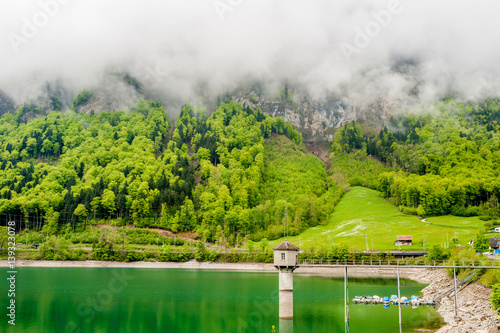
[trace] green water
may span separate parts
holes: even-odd
[[[9,326],[5,317],[0,326],[1,332],[131,332],[205,332],[209,333],[228,332],[270,332],[273,324],[280,333],[278,314],[278,273],[258,273],[202,270],[154,269],[68,268],[18,268],[16,287],[16,327]],[[343,280],[317,277],[309,277],[294,274],[294,308],[293,333],[344,332],[343,291]],[[399,332],[398,310],[395,306],[385,309],[379,305],[350,305],[350,332]],[[403,332],[413,332],[415,328],[437,328],[442,322],[435,309],[426,307],[415,309],[402,307]],[[385,297],[397,293],[396,280],[374,279],[352,280],[348,281],[350,296],[374,294]],[[410,296],[417,293],[425,286],[411,281],[402,281],[402,295]],[[1,298],[3,310],[7,306],[6,279],[3,279]]]

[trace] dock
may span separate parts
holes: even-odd
[[[468,261],[464,260],[459,261],[445,260],[411,260],[407,259],[381,260],[339,260],[317,259],[298,259],[298,267],[345,267],[360,267],[367,268],[388,267],[411,268],[425,268],[456,269],[462,268],[477,269],[496,269],[500,268],[499,261],[495,260]]]
[[[375,295],[373,296],[355,296],[352,300],[352,304],[363,304],[370,305],[368,304],[381,305],[399,305],[399,304],[407,306],[411,305],[412,307],[423,306],[436,306],[436,300],[428,300],[420,299],[416,296],[411,296],[411,300],[405,297],[404,296],[400,298],[394,295],[390,297],[380,297]]]

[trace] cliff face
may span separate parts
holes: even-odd
[[[335,98],[329,98],[322,100],[314,100],[305,96],[291,100],[285,101],[278,99],[272,99],[264,97],[259,97],[254,92],[246,93],[240,93],[232,96],[234,101],[247,105],[253,108],[260,108],[265,114],[276,117],[282,117],[296,127],[302,133],[304,142],[312,143],[328,141],[332,141],[336,129],[347,123],[355,120],[367,123],[367,127],[373,127],[375,130],[379,128],[385,119],[395,112],[400,106],[398,102],[394,101],[391,102],[381,96],[375,101],[365,106],[356,106]]]
[[[331,96],[319,99],[312,98],[298,89],[288,91],[288,85],[275,96],[265,93],[264,85],[260,83],[253,84],[243,83],[231,92],[227,93],[225,97],[253,108],[260,108],[265,114],[275,117],[282,117],[302,133],[304,142],[310,145],[314,145],[332,141],[337,128],[347,123],[355,120],[364,123],[363,129],[377,131],[386,118],[397,111],[401,107],[401,103],[381,95],[362,105],[352,102],[348,96]],[[138,98],[150,99],[162,102],[171,119],[175,119],[182,105],[191,101],[204,101],[200,105],[212,111],[216,108],[215,97],[208,95],[208,90],[201,90],[196,92],[193,98],[176,98],[166,93],[157,93],[142,86],[140,82],[127,75],[108,74],[102,77],[99,83],[91,89],[92,95],[88,100],[76,106],[76,112],[87,113],[99,113],[104,110],[112,111],[125,109],[135,106]],[[56,84],[51,86],[47,85],[42,94],[29,101],[33,107],[32,113],[27,109],[22,121],[45,115],[54,109],[63,110],[69,109],[75,96],[75,92],[70,92],[61,84]],[[0,116],[6,112],[15,113],[17,107],[12,99],[0,90]]]

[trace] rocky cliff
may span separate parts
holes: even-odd
[[[220,101],[230,99],[253,108],[260,108],[265,114],[276,117],[282,117],[301,131],[305,143],[314,145],[332,141],[336,129],[345,124],[354,120],[364,123],[364,130],[371,129],[377,132],[384,120],[401,108],[401,103],[381,95],[362,105],[352,102],[348,96],[328,96],[320,98],[314,98],[298,89],[288,89],[288,85],[283,85],[275,95],[265,91],[262,84],[252,85],[241,84],[235,89],[227,93],[222,99],[209,94],[208,89],[195,92],[196,97],[188,98],[173,97],[165,93],[159,93],[142,86],[139,81],[127,75],[119,74],[110,74],[102,77],[98,84],[88,90],[92,93],[90,98],[77,106],[75,111],[85,113],[99,113],[104,110],[113,111],[126,109],[135,106],[137,99],[141,98],[157,100],[162,102],[171,119],[175,118],[182,104],[193,102],[196,106],[201,104],[207,109],[209,113],[215,109]],[[47,85],[41,93],[26,102],[35,111],[31,112],[26,108],[27,115],[23,115],[23,121],[45,115],[54,109],[63,110],[70,108],[77,92],[71,92],[62,85]],[[16,105],[12,99],[0,90],[0,116],[6,112],[15,113],[17,108],[24,104]]]
[[[381,96],[375,101],[369,104],[362,106],[357,106],[341,99],[332,97],[321,99],[313,99],[305,95],[285,100],[278,98],[259,97],[255,92],[240,92],[232,95],[232,100],[254,108],[261,108],[265,114],[276,117],[282,117],[302,132],[304,142],[309,143],[332,141],[336,129],[341,126],[349,122],[356,120],[365,123],[367,127],[371,127],[375,130],[379,129],[384,120],[397,111],[401,104],[396,101],[390,101]]]

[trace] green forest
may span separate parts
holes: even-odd
[[[103,244],[107,243],[170,244],[174,236],[186,232],[193,238],[227,248],[241,245],[250,240],[262,244],[286,235],[295,236],[318,224],[326,225],[336,205],[350,186],[365,186],[376,190],[404,214],[426,217],[447,215],[480,217],[488,228],[500,224],[500,133],[500,102],[491,99],[482,104],[465,104],[452,99],[393,116],[375,132],[370,123],[352,122],[338,128],[331,144],[330,167],[305,149],[301,134],[283,119],[266,116],[260,110],[241,105],[227,99],[209,116],[203,110],[184,105],[174,123],[170,121],[161,103],[141,99],[129,110],[86,114],[75,111],[75,107],[63,112],[57,110],[33,119],[32,114],[43,113],[28,103],[18,109],[17,114],[6,114],[0,118],[0,144],[3,148],[0,157],[0,221],[3,226],[13,219],[24,243],[42,243],[51,236],[63,236],[72,243]],[[76,96],[73,107],[85,103],[91,94],[86,90]],[[120,234],[110,229],[102,229],[103,238],[96,229],[105,226],[133,228]],[[185,240],[179,239],[174,245],[183,245]]]
[[[500,101],[490,100],[478,105],[466,104],[451,99],[438,104],[419,109],[416,113],[401,114],[391,118],[377,134],[364,134],[363,125],[355,122],[344,125],[335,134],[332,146],[332,163],[337,172],[347,178],[351,186],[361,185],[380,191],[385,198],[398,207],[401,212],[425,217],[451,214],[457,216],[478,216],[492,224],[499,224],[500,212]]]
[[[302,135],[282,118],[267,117],[260,111],[231,102],[223,103],[210,115],[184,104],[174,125],[168,118],[161,104],[140,99],[132,110],[93,114],[53,111],[46,116],[30,120],[25,119],[26,112],[36,112],[30,104],[20,107],[15,115],[5,114],[0,120],[0,142],[3,152],[0,159],[0,217],[3,226],[11,220],[18,221],[17,228],[32,233],[29,243],[37,243],[52,235],[67,235],[84,231],[94,243],[98,240],[87,231],[90,225],[132,226],[138,228],[156,228],[173,232],[195,231],[201,240],[231,246],[247,237],[254,240],[279,238],[283,233],[285,224],[290,234],[296,234],[326,219],[344,192],[328,176],[324,163],[308,153],[302,143]],[[75,97],[74,106],[84,103],[90,93],[84,92]]]

